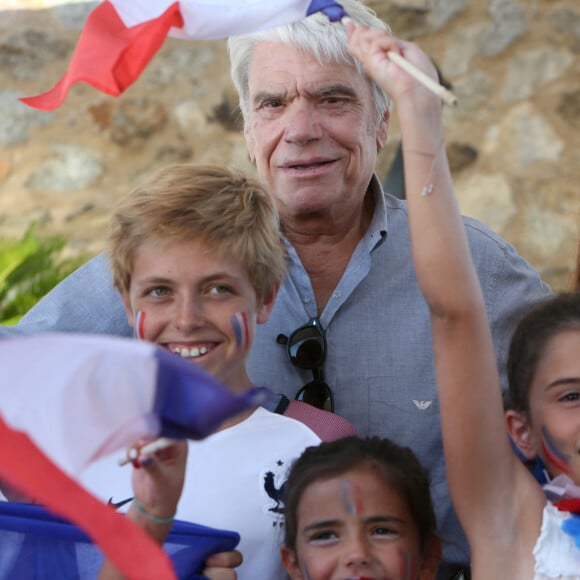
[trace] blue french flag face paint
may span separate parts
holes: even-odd
[[[547,460],[564,473],[570,473],[570,465],[569,465],[571,457],[563,451],[558,443],[550,434],[544,425],[541,429],[542,436],[541,443],[542,450]]]
[[[145,312],[140,310],[135,312],[134,317],[135,324],[134,325],[134,338],[137,338],[139,340],[144,340],[144,332],[145,316]]]
[[[238,350],[248,350],[250,342],[250,335],[247,314],[244,312],[239,312],[231,316],[231,321],[235,336]]]

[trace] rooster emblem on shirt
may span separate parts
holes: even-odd
[[[268,511],[278,514],[283,514],[284,508],[284,497],[286,485],[286,480],[276,482],[274,471],[267,471],[264,476],[264,489],[269,498],[275,503],[268,507]]]

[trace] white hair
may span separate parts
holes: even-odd
[[[300,21],[273,29],[228,38],[228,50],[231,64],[230,73],[239,98],[239,104],[244,120],[247,121],[249,110],[249,68],[254,48],[260,43],[268,41],[281,42],[313,55],[322,64],[333,63],[344,64],[356,67],[359,73],[369,84],[374,105],[380,120],[390,108],[389,96],[373,81],[365,76],[362,64],[348,52],[348,41],[345,28],[341,23],[332,23],[324,13],[318,12]],[[351,19],[366,26],[390,30],[387,24],[378,18],[373,10],[357,0],[339,0]]]

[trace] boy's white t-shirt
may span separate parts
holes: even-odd
[[[243,553],[244,562],[237,570],[239,580],[276,579],[285,577],[280,558],[280,549],[284,535],[281,494],[283,485],[292,462],[308,447],[320,444],[320,439],[310,428],[296,420],[258,408],[248,418],[201,441],[190,441],[184,488],[177,510],[177,519],[239,532],[241,539],[238,549]],[[89,466],[82,474],[81,481],[92,492],[105,501],[116,503],[132,496],[130,466],[122,468],[117,465],[118,455],[111,455]]]

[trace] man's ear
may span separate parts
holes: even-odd
[[[387,141],[390,116],[390,112],[387,110],[384,114],[379,123],[376,137],[376,141],[377,151],[382,150]]]
[[[505,413],[506,424],[508,432],[513,442],[526,460],[534,460],[537,455],[537,449],[528,416],[524,412],[512,410],[507,410]]]
[[[274,307],[276,299],[280,286],[278,283],[266,295],[262,300],[261,304],[258,307],[256,320],[258,324],[261,324],[267,322]]]
[[[303,576],[301,572],[295,552],[289,549],[284,545],[281,548],[281,560],[283,565],[289,576],[290,580],[303,580]]]
[[[244,124],[244,136],[245,138],[247,151],[251,162],[254,164],[256,163],[255,148],[255,143],[252,131],[248,124]]]
[[[421,563],[419,575],[419,580],[435,580],[441,559],[442,547],[440,538],[436,536],[432,536],[424,550]]]

